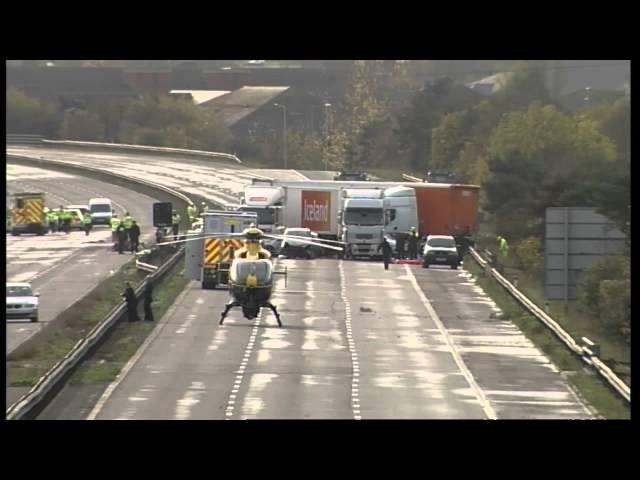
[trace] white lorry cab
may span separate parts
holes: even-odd
[[[282,223],[281,213],[285,196],[284,188],[280,186],[254,184],[245,188],[243,204],[237,209],[242,212],[255,213],[257,216],[257,226],[266,233],[272,233],[277,225]]]
[[[340,214],[340,225],[341,231],[340,240],[346,243],[345,250],[345,257],[377,257],[382,255],[376,250],[382,241],[385,218],[384,213],[384,204],[383,189],[343,189],[342,194],[342,208]]]
[[[113,208],[111,200],[107,198],[93,198],[89,200],[89,208],[92,218],[92,223],[95,225],[100,224],[109,225],[111,221]]]
[[[412,226],[418,227],[418,214],[415,189],[411,187],[401,186],[394,186],[396,187],[387,188],[384,193],[385,233],[389,234],[395,238],[396,234],[409,232]]]

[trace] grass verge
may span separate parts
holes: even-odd
[[[576,339],[585,336],[601,346],[601,359],[630,386],[630,365],[631,357],[630,344],[623,339],[621,335],[617,335],[606,329],[598,319],[588,312],[576,301],[569,302],[566,310],[563,301],[549,301],[549,315],[553,318]],[[531,276],[522,270],[507,266],[505,272],[506,276],[510,281],[516,274],[518,278],[518,288],[540,307],[544,308],[544,291],[540,280]]]
[[[114,274],[102,282],[84,297],[61,313],[41,330],[17,348],[7,356],[7,387],[29,387],[34,385],[42,375],[59,361],[120,302],[125,280],[131,282],[135,288],[148,274],[135,268],[135,258],[126,263]],[[158,265],[172,254],[172,249],[157,254],[150,262]]]
[[[152,306],[156,322],[121,322],[94,355],[81,366],[70,379],[70,385],[96,385],[112,383],[127,362],[135,353],[156,325],[158,321],[175,301],[178,296],[184,289],[189,281],[182,276],[183,263],[179,261],[171,270],[160,284],[156,285],[154,289],[154,302]]]
[[[493,278],[485,276],[482,269],[477,265],[473,259],[469,258],[465,263],[465,269],[474,276],[476,283],[499,307],[510,320],[561,370],[565,372],[570,383],[602,416],[608,419],[630,419],[630,409],[628,404],[609,388],[597,375],[587,371],[583,362],[574,354],[536,317],[531,314],[500,285]]]
[[[82,338],[110,312],[122,299],[120,295],[124,288],[124,281],[130,281],[134,287],[142,281],[146,274],[135,268],[135,260],[131,260],[121,267],[116,273],[104,281],[83,298],[65,310],[36,334],[13,351],[7,358],[7,386],[33,386],[42,375],[66,355],[78,341]]]

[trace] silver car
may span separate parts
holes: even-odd
[[[32,322],[38,322],[39,293],[34,292],[30,284],[22,282],[6,282],[6,319],[28,319]]]

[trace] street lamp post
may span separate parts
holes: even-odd
[[[590,94],[591,88],[590,86],[586,86],[585,89],[585,94],[586,96],[584,98],[586,104],[586,108],[589,108],[590,104]]]
[[[276,103],[273,105],[276,107],[282,108],[283,112],[283,147],[284,165],[284,169],[287,169],[287,135],[286,112],[286,107],[287,106]]]
[[[328,170],[328,166],[329,136],[329,113],[328,108],[332,106],[329,102],[324,104],[325,110],[325,144],[324,159],[324,163],[325,171]]]

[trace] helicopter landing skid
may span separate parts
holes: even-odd
[[[266,303],[261,306],[265,307],[269,307],[271,309],[277,320],[278,326],[281,327],[282,327],[282,322],[281,324],[280,316],[275,305],[274,305],[269,302]]]
[[[242,307],[242,304],[237,301],[232,301],[227,303],[219,321],[219,325],[222,325],[228,313],[232,308],[237,307]],[[280,316],[277,310],[277,307],[269,302],[260,305],[260,307],[267,307],[271,309],[276,318],[279,327],[282,327]]]

